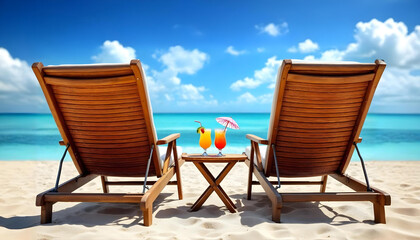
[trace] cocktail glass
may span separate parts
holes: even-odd
[[[212,144],[211,135],[211,129],[205,129],[203,134],[200,130],[200,137],[199,144],[204,150],[204,154],[203,152],[202,156],[208,156],[207,152],[206,151],[211,145]]]
[[[222,150],[226,145],[226,136],[225,138],[226,131],[223,129],[215,129],[215,144],[216,148],[219,150],[218,156],[223,156],[222,151]]]

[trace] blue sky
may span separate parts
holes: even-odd
[[[0,112],[50,112],[30,67],[33,62],[41,61],[45,65],[68,64],[82,64],[106,62],[127,62],[134,57],[140,59],[145,69],[154,112],[270,112],[274,82],[281,59],[304,59],[316,61],[346,60],[372,63],[377,58],[384,59],[388,64],[372,104],[371,112],[382,113],[420,113],[420,28],[419,1],[388,0],[376,1],[37,1],[0,1]]]

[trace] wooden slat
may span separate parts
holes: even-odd
[[[293,164],[288,161],[287,162],[279,163],[279,169],[284,169],[282,170],[289,169],[295,169],[295,171],[313,171],[310,169],[317,169],[319,170],[314,170],[317,172],[322,171],[324,169],[337,170],[340,164],[341,160],[341,159],[337,161],[325,162],[313,162],[309,161],[298,163],[299,162],[293,163]],[[322,170],[320,170],[319,169],[323,169]]]
[[[137,93],[137,92],[132,93],[122,92],[120,94],[106,95],[99,96],[90,94],[91,95],[77,95],[59,94],[55,94],[55,97],[59,100],[64,100],[83,101],[93,101],[114,100],[133,99],[137,99],[139,102],[139,97]]]
[[[111,159],[111,160],[128,158],[129,159],[137,159],[143,156],[145,156],[144,153],[131,153],[113,154],[112,155],[106,154],[92,153],[86,152],[88,153],[82,152],[80,154],[82,158],[91,159],[96,159],[101,160]]]
[[[92,143],[80,142],[76,142],[76,146],[79,147],[85,147],[89,148],[89,147],[101,149],[109,149],[122,148],[135,147],[139,147],[148,146],[148,138],[146,141],[140,142],[123,142],[121,143],[116,140],[112,142],[106,143]]]
[[[319,124],[326,123],[334,123],[351,122],[355,121],[357,116],[351,116],[336,118],[331,117],[327,118],[323,118],[305,117],[297,117],[285,116],[281,116],[280,121],[300,122],[305,123],[321,123]]]
[[[137,122],[140,121],[144,121],[143,117],[137,114],[138,115],[126,116],[118,117],[114,117],[114,115],[105,115],[105,117],[100,117],[96,115],[91,116],[82,114],[84,115],[74,116],[70,116],[66,115],[63,117],[67,120],[65,121],[80,122],[99,122],[103,123],[112,122],[133,121]]]
[[[89,111],[86,113],[81,114],[80,112],[63,112],[63,116],[67,119],[71,119],[71,118],[75,119],[80,117],[85,118],[106,118],[110,117],[119,118],[135,116],[137,116],[141,118],[143,117],[140,111],[121,112],[115,113],[104,113],[96,114],[96,112],[94,111]]]
[[[316,129],[312,129],[310,128],[306,129],[302,128],[286,127],[279,126],[279,132],[284,131],[288,132],[292,132],[301,133],[301,132],[306,133],[315,133],[324,134],[339,132],[344,132],[351,131],[353,130],[353,126],[344,127],[340,128],[334,128]]]
[[[285,97],[283,100],[284,102],[291,103],[314,104],[319,105],[330,105],[335,106],[338,104],[344,105],[345,104],[361,103],[364,99],[362,95],[361,97],[355,98],[338,99],[338,98],[325,99],[319,100],[319,98],[317,99],[303,98],[289,97]]]
[[[102,107],[105,108],[109,105],[114,105],[119,104],[120,106],[121,107],[128,103],[139,103],[139,98],[135,96],[130,98],[124,99],[105,99],[89,100],[83,101],[85,100],[69,99],[59,99],[59,104],[78,105],[83,105],[85,109],[90,107],[92,105],[107,105]]]
[[[129,194],[107,193],[108,194],[102,193],[98,194],[90,193],[58,193],[50,192],[44,196],[46,202],[52,202],[92,202],[125,203],[139,203],[144,194]]]
[[[86,162],[86,166],[91,169],[101,169],[108,170],[117,169],[121,169],[129,171],[128,168],[136,168],[135,172],[136,171],[137,171],[145,173],[146,167],[147,169],[147,164],[148,156],[141,156],[143,157],[128,159],[130,158],[120,159],[107,159],[109,160],[101,159],[96,159],[88,158],[84,160]],[[135,169],[130,169],[130,171],[131,171]],[[138,170],[141,169],[140,171]]]
[[[146,170],[146,166],[142,167],[143,168],[138,167],[135,165],[125,165],[121,167],[116,166],[112,166],[112,168],[98,168],[94,166],[93,166],[88,170],[91,172],[97,172],[99,176],[100,175],[114,177],[144,177],[145,175]],[[148,176],[156,176],[155,171],[151,171],[153,170],[151,168]]]
[[[312,83],[292,82],[287,82],[286,88],[284,89],[291,89],[299,91],[321,92],[330,91],[337,91],[350,92],[359,90],[364,89],[366,89],[369,83],[369,82],[352,83],[344,84],[322,84]]]
[[[278,147],[280,148],[284,146],[285,147],[305,148],[326,148],[339,147],[346,146],[348,142],[347,141],[343,142],[325,143],[316,143],[318,142],[310,143],[295,143],[279,141],[276,141],[276,147]]]
[[[131,102],[129,103],[125,103],[124,105],[118,104],[110,104],[104,105],[100,104],[96,105],[91,105],[87,106],[82,104],[72,104],[60,103],[60,108],[64,109],[66,108],[86,110],[104,110],[115,109],[126,108],[126,107],[130,108],[134,107],[138,107],[138,109],[141,109],[141,104],[140,106],[139,102]]]
[[[318,153],[337,152],[344,151],[346,148],[346,146],[339,147],[323,148],[318,148],[320,149],[314,148],[298,148],[286,147],[282,146],[282,147],[275,148],[277,152],[299,153],[303,152],[304,151],[306,153]]]
[[[278,160],[278,163],[286,164],[305,163],[306,163],[309,161],[315,163],[325,163],[341,161],[343,158],[342,156],[334,157],[329,157],[327,160],[325,157],[319,158],[302,158],[288,157],[284,157],[284,156],[280,154],[281,155],[276,155]]]
[[[299,112],[287,110],[283,110],[281,114],[282,116],[299,117],[310,117],[321,118],[340,117],[358,116],[358,111],[347,112],[327,113],[311,112]]]
[[[146,136],[140,136],[132,135],[128,137],[124,135],[121,135],[117,137],[113,135],[111,139],[109,135],[107,138],[102,138],[102,136],[99,136],[94,138],[88,139],[90,138],[80,138],[74,137],[74,141],[77,143],[97,144],[122,143],[140,142],[147,141],[148,137]],[[84,137],[83,134],[82,137]]]
[[[349,110],[355,110],[355,108],[360,108],[361,104],[359,103],[338,104],[325,105],[317,104],[299,103],[283,102],[284,107],[304,108],[307,109],[328,109],[345,108]]]
[[[338,123],[327,123],[323,124],[319,123],[304,123],[288,121],[280,121],[279,126],[289,128],[287,127],[293,128],[312,129],[321,129],[338,128],[342,128],[354,126],[355,121],[342,122]]]
[[[134,112],[140,114],[138,115],[142,115],[142,110],[140,106],[133,106],[131,107],[118,108],[108,109],[81,109],[67,108],[63,108],[62,110],[63,114],[69,113],[73,113],[78,115],[83,114],[105,114],[103,115],[110,114],[128,113],[132,113]]]
[[[357,111],[358,112],[360,108],[360,104],[357,106],[343,108],[335,107],[335,109],[332,105],[331,108],[307,108],[305,104],[300,104],[302,105],[295,104],[291,107],[288,103],[289,106],[283,106],[282,111],[296,112],[303,113],[326,114],[343,113],[347,113],[351,112],[353,113]]]
[[[322,176],[327,174],[331,174],[335,172],[336,172],[337,168],[336,166],[330,166],[332,167],[328,167],[318,168],[320,167],[314,168],[315,167],[309,168],[302,168],[298,169],[294,167],[289,168],[289,167],[281,169],[279,169],[280,175],[280,176],[287,177],[305,177]]]
[[[318,143],[323,142],[321,143],[338,142],[346,142],[348,141],[350,136],[349,135],[347,136],[333,137],[318,139],[314,138],[302,137],[286,137],[279,135],[277,137],[277,141],[286,142],[305,143]]]
[[[322,185],[322,181],[281,181],[281,185]],[[252,185],[260,185],[260,182],[256,181],[252,181]],[[279,182],[275,181],[270,181],[271,184],[275,185]]]
[[[286,91],[291,91],[302,94],[309,93],[349,93],[361,91],[365,91],[367,86],[367,83],[348,84],[336,86],[337,85],[325,86],[324,83],[321,87],[319,84],[311,84],[297,83],[291,82],[286,84]]]
[[[97,142],[104,141],[125,140],[129,141],[130,140],[143,140],[148,137],[147,136],[141,133],[145,131],[145,130],[141,131],[127,131],[122,132],[118,131],[114,132],[107,132],[103,134],[101,134],[95,131],[93,132],[89,132],[90,134],[79,133],[81,132],[74,133],[72,130],[72,133],[74,137],[78,141],[99,141]],[[128,133],[124,135],[124,132]]]
[[[293,82],[313,83],[326,84],[339,84],[354,83],[372,81],[375,74],[371,73],[353,76],[320,76],[308,75],[292,73],[288,73],[288,81]]]
[[[308,202],[308,200],[315,201],[367,201],[376,202],[379,195],[378,193],[364,192],[365,193],[357,192],[359,193],[352,192],[347,193],[282,193],[282,200],[285,202]]]
[[[312,132],[310,131],[306,133],[289,131],[278,131],[277,137],[283,136],[284,137],[306,138],[314,139],[314,140],[323,142],[326,138],[351,136],[350,135],[352,131],[340,131],[327,133],[325,132],[320,133],[318,132]]]
[[[117,76],[132,75],[133,73],[129,65],[127,64],[109,64],[93,65],[78,65],[77,66],[73,65],[51,66],[47,66],[42,69],[47,74],[45,75],[53,76],[76,77],[86,78],[87,77],[94,77],[113,76]]]
[[[72,121],[68,120],[67,122],[69,126],[89,126],[93,127],[102,126],[109,126],[107,127],[114,126],[118,126],[116,127],[123,126],[137,126],[140,128],[144,125],[144,121],[142,120],[136,120],[124,121],[106,122],[102,122],[99,120],[95,122],[88,122],[76,121]]]
[[[135,88],[136,90],[136,85],[134,84],[124,84],[126,85],[107,87],[97,87],[93,88],[89,87],[88,88],[78,87],[53,86],[52,87],[52,88],[56,94],[80,95],[96,95],[100,96],[109,95],[117,95],[122,93],[120,92],[126,92],[131,94],[132,93]],[[134,91],[135,92],[138,94],[138,91]]]
[[[127,133],[129,134],[133,134],[137,132],[144,134],[145,130],[145,126],[143,125],[135,125],[131,126],[69,126],[69,128],[73,135],[75,133],[90,135],[122,135]]]
[[[105,167],[109,166],[113,164],[121,165],[130,164],[134,164],[138,167],[142,166],[147,167],[147,163],[148,157],[145,153],[144,155],[139,155],[135,157],[116,157],[105,159],[106,158],[96,157],[87,157],[83,159],[88,163],[94,165],[97,167]]]
[[[323,64],[321,63],[299,62],[294,62],[291,65],[291,72],[299,72],[297,73],[307,72],[319,74],[334,74],[338,73],[343,74],[347,73],[356,74],[371,72],[375,70],[376,65],[369,63],[337,63],[331,64],[327,63]]]
[[[321,158],[338,157],[342,156],[340,157],[342,158],[344,151],[336,152],[330,152],[322,153],[316,152],[318,153],[313,153],[299,152],[301,153],[294,152],[292,153],[279,151],[275,154],[288,158],[286,157],[300,158],[304,159]]]
[[[115,154],[134,153],[150,152],[150,148],[148,144],[147,146],[145,143],[145,145],[137,147],[121,148],[110,148],[104,149],[100,148],[84,147],[79,147],[78,150],[82,153],[104,154],[108,154],[112,155]]]
[[[111,77],[103,78],[85,79],[65,78],[45,76],[44,78],[47,84],[51,85],[62,86],[82,87],[97,86],[107,86],[122,85],[135,83],[135,79],[133,75],[129,75],[127,76]]]
[[[285,97],[288,98],[311,99],[316,100],[338,100],[351,99],[364,97],[365,93],[366,93],[365,89],[364,89],[356,91],[348,92],[342,93],[344,92],[304,92],[288,90],[285,91]]]

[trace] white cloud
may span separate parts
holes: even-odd
[[[258,87],[261,83],[261,82],[252,78],[246,77],[242,80],[238,80],[235,82],[231,84],[230,88],[235,91],[238,91],[242,89],[240,88],[250,88],[250,89]]]
[[[200,100],[204,99],[204,96],[200,93],[206,90],[205,89],[204,87],[197,87],[191,84],[183,84],[185,85],[181,85],[181,96],[183,100]]]
[[[249,92],[246,92],[241,95],[237,97],[236,104],[251,103],[269,104],[272,103],[272,99],[273,95],[272,93],[264,94],[260,96],[257,97],[255,96]]]
[[[1,101],[0,108],[0,112],[30,112],[42,110],[46,110],[47,106],[38,82],[31,68],[26,61],[21,60],[17,58],[13,58],[6,48],[0,48],[0,97]]]
[[[296,46],[292,46],[292,47],[288,49],[288,52],[296,53],[297,52],[306,53],[313,52],[319,49],[319,45],[311,40],[312,39],[307,39],[303,42],[298,43],[298,49]]]
[[[203,93],[206,89],[202,86],[196,86],[192,84],[182,84],[182,80],[179,75],[182,74],[187,74],[191,75],[196,73],[204,66],[205,62],[209,60],[209,56],[205,53],[198,50],[199,49],[189,50],[185,49],[181,46],[174,46],[165,51],[159,51],[152,56],[163,64],[165,68],[161,71],[150,69],[145,70],[147,75],[146,79],[150,90],[149,92],[155,103],[161,103],[162,101],[161,96],[164,96],[165,100],[171,102],[176,102],[180,105],[186,105],[186,103],[194,104],[195,105],[203,103],[205,100]]]
[[[250,92],[247,92],[241,95],[237,98],[238,102],[243,103],[252,103],[257,101],[257,98],[253,96]]]
[[[255,25],[255,28],[261,32],[259,33],[266,33],[271,36],[277,36],[282,34],[286,34],[289,30],[288,29],[288,25],[286,22],[280,23],[282,24],[277,25],[273,23],[270,23],[266,25]]]
[[[356,24],[355,34],[354,37],[356,41],[349,44],[344,50],[332,49],[323,52],[320,58],[316,58],[316,60],[323,60],[327,61],[336,60],[374,59],[376,58],[383,59],[391,66],[409,69],[416,68],[420,68],[420,38],[420,25],[417,25],[413,31],[409,33],[406,25],[402,22],[396,22],[391,18],[383,22],[373,19],[368,22],[360,22]]]
[[[269,58],[262,69],[256,70],[254,71],[254,75],[251,79],[251,77],[246,77],[242,80],[238,80],[235,82],[231,84],[230,88],[235,91],[239,91],[243,88],[248,88],[250,89],[255,88],[265,83],[274,83],[276,80],[276,75],[279,67],[282,61],[281,60],[277,60],[277,56],[272,56],[274,57]]]
[[[136,58],[135,50],[133,48],[129,47],[125,47],[116,40],[112,41],[106,40],[100,48],[101,48],[101,52],[97,55],[92,57],[93,60],[98,63],[127,63],[131,60]]]
[[[246,53],[246,51],[244,50],[239,50],[241,51],[235,50],[233,46],[230,46],[226,49],[225,53],[226,52],[232,55],[236,56],[241,55]]]
[[[401,113],[407,112],[420,113],[420,76],[415,76],[410,74],[410,70],[393,67],[392,66],[386,68],[377,88],[372,106],[372,111],[383,112],[389,112],[392,108],[392,112]]]
[[[305,41],[298,44],[299,50],[303,53],[307,53],[315,51],[319,49],[319,47],[317,43],[312,42],[312,40],[308,39],[305,40]]]
[[[271,93],[267,93],[269,94],[264,94],[258,97],[260,103],[265,104],[269,103],[271,104],[273,100],[273,94]]]
[[[259,52],[260,53],[265,51],[265,48],[261,47],[259,47],[258,49],[257,47],[257,52]]]
[[[199,70],[203,67],[204,63],[209,60],[209,56],[205,53],[198,50],[199,49],[189,50],[185,50],[182,46],[177,46],[169,47],[169,51],[161,55],[158,59],[162,63],[167,66],[167,68],[177,73],[195,74]]]
[[[293,46],[289,48],[288,51],[289,52],[294,53],[298,52],[298,49],[294,46]]]
[[[306,60],[327,61],[356,60],[366,62],[371,62],[375,59],[384,59],[387,65],[377,89],[377,92],[372,103],[372,111],[389,112],[420,112],[420,76],[411,74],[411,72],[420,69],[420,25],[415,26],[414,30],[410,34],[406,25],[402,22],[397,22],[391,18],[383,22],[373,18],[370,22],[360,22],[356,24],[355,35],[354,34],[355,42],[349,44],[344,50],[332,49],[323,52],[319,58],[311,55],[305,57]]]

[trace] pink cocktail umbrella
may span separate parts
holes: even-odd
[[[239,129],[239,125],[230,117],[218,117],[220,118],[216,118],[216,121],[222,125],[225,126],[224,130],[225,132],[227,127],[228,127],[232,129]]]

